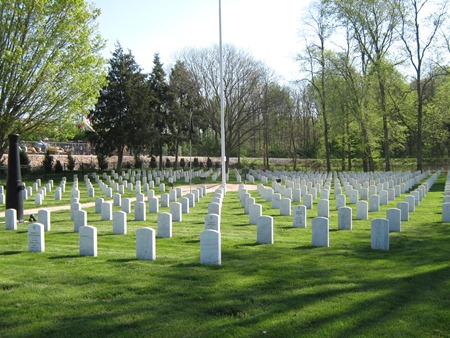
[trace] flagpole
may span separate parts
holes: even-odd
[[[220,98],[221,120],[221,153],[222,175],[222,184],[226,186],[226,177],[225,144],[225,133],[224,100],[224,96],[223,73],[223,65],[222,30],[221,6],[221,0],[219,0],[219,38],[220,60]]]
[[[192,120],[192,111],[190,111],[190,132],[189,130],[190,138],[189,136],[190,142],[190,159],[189,164],[190,162],[189,177],[190,189],[190,193],[192,193],[192,140],[193,134],[192,125],[193,127]]]

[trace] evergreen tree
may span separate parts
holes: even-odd
[[[118,43],[112,57],[109,61],[108,85],[101,90],[100,97],[94,110],[90,114],[97,137],[96,142],[96,151],[101,154],[109,156],[116,152],[118,156],[117,170],[120,171],[122,168],[123,157],[124,151],[127,146],[131,149],[142,149],[143,140],[147,139],[145,126],[146,102],[145,77],[130,50],[126,54]]]
[[[153,152],[159,156],[159,161],[160,169],[162,169],[163,160],[162,160],[164,144],[169,144],[172,139],[173,132],[171,120],[170,119],[169,108],[171,96],[168,85],[165,79],[166,75],[159,57],[159,54],[155,54],[153,62],[153,68],[148,81],[149,93],[149,110],[152,114],[155,130],[155,132],[151,139],[153,144],[151,144]]]

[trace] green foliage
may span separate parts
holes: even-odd
[[[207,160],[206,165],[209,170],[211,168],[213,164],[212,165],[212,161],[208,156]]]
[[[165,163],[165,167],[167,168],[171,168],[172,166],[172,164],[169,158],[167,156]]]
[[[150,164],[150,168],[155,169],[157,168],[158,164],[155,156],[151,156]]]
[[[70,172],[74,172],[73,171],[75,167],[76,161],[70,152],[69,154],[68,152],[67,157],[67,163],[68,163],[67,168]]]
[[[135,154],[134,157],[134,159],[135,163],[134,168],[142,169],[143,167],[143,160],[140,155]]]
[[[63,172],[63,167],[60,160],[57,160],[55,166],[55,173],[59,173]]]
[[[99,168],[101,171],[105,171],[108,167],[107,156],[103,154],[97,154],[97,159]]]
[[[0,103],[0,110],[2,118],[0,122],[0,154],[5,150],[7,135],[13,132],[23,136],[41,134],[54,130],[80,113],[87,112],[94,103],[105,80],[101,50],[104,44],[99,35],[95,21],[99,14],[98,10],[83,0],[76,1],[24,0],[22,1],[2,1],[0,8],[0,25],[2,34],[0,36],[0,77],[2,96]]]
[[[198,168],[199,166],[199,160],[196,156],[193,160],[193,166],[194,168]]]
[[[111,156],[116,150],[119,156],[118,170],[121,170],[122,163],[121,163],[123,152],[126,146],[138,153],[145,147],[145,142],[151,138],[151,134],[148,133],[148,103],[147,90],[145,82],[145,77],[131,52],[125,53],[118,43],[112,57],[109,61],[108,81],[108,85],[101,90],[99,99],[94,109],[90,114],[96,134],[95,144],[96,152]]]
[[[29,165],[30,167],[30,160],[28,154],[23,150],[22,149],[19,153],[19,159],[21,167],[21,174],[23,175],[27,174],[30,170]]]
[[[53,164],[54,160],[53,156],[51,156],[50,152],[47,151],[44,156],[42,163],[44,167],[45,172],[47,173],[51,173],[53,168]]]
[[[185,158],[181,158],[180,163],[179,164],[182,169],[184,169],[186,165],[186,163],[184,159]]]

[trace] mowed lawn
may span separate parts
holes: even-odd
[[[293,216],[279,216],[279,211],[260,198],[254,190],[249,192],[263,207],[263,215],[274,216],[274,245],[256,244],[256,225],[250,225],[236,192],[228,192],[223,202],[221,220],[222,266],[200,265],[200,234],[204,227],[204,218],[213,192],[202,198],[179,223],[173,223],[173,238],[156,240],[156,261],[136,260],[136,228],[147,227],[157,229],[156,214],[147,214],[147,221],[133,221],[133,213],[128,215],[128,235],[113,235],[111,221],[104,221],[88,207],[88,224],[98,228],[98,257],[79,257],[78,233],[74,233],[69,211],[51,211],[51,231],[45,233],[45,253],[28,253],[27,224],[19,224],[17,231],[5,230],[4,222],[0,229],[0,337],[310,337],[450,337],[450,223],[442,224],[441,212],[446,175],[441,175],[399,233],[390,233],[390,251],[371,250],[370,241],[370,221],[375,218],[385,218],[386,210],[404,200],[402,196],[382,207],[380,212],[369,213],[369,221],[353,220],[353,231],[338,230],[333,190],[330,195],[330,247],[311,247],[311,219],[317,216],[317,203],[308,213],[308,225],[306,229],[292,227]],[[80,181],[81,203],[88,201],[84,185]],[[72,182],[68,182],[65,195],[68,201]],[[51,194],[44,203],[55,204]],[[35,207],[32,202],[27,201],[25,208]],[[353,207],[353,218],[356,214],[355,205],[347,205]],[[160,212],[168,212],[169,208],[160,208]]]

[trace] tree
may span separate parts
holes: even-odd
[[[331,171],[329,131],[330,127],[328,114],[327,95],[326,81],[327,71],[327,61],[325,44],[331,35],[334,29],[330,14],[328,2],[320,0],[313,3],[308,14],[306,25],[311,31],[317,41],[313,43],[308,43],[306,49],[306,55],[298,57],[303,63],[308,72],[310,77],[308,81],[315,90],[319,104],[319,112],[323,120],[323,132],[325,148],[326,162],[327,172]]]
[[[401,25],[399,31],[400,36],[405,48],[406,55],[413,69],[416,98],[416,110],[417,158],[416,162],[417,170],[423,170],[423,131],[424,109],[426,102],[426,91],[433,77],[431,76],[425,77],[427,70],[429,75],[432,74],[430,66],[434,57],[432,51],[437,40],[439,31],[443,26],[444,22],[449,19],[448,8],[448,1],[441,1],[435,8],[430,0],[397,0],[398,6],[400,10],[401,20]]]
[[[184,142],[189,141],[194,141],[195,131],[194,126],[200,127],[205,126],[203,112],[201,109],[201,101],[200,90],[191,73],[186,68],[183,62],[177,61],[171,71],[169,77],[169,89],[171,94],[170,119],[172,123],[171,129],[173,130],[175,154],[175,160],[174,167],[177,168],[178,162],[178,147]]]
[[[228,166],[229,158],[233,152],[238,152],[240,146],[249,139],[262,126],[262,120],[257,118],[261,113],[261,98],[265,84],[271,82],[267,80],[268,74],[267,68],[261,63],[254,60],[250,54],[231,45],[225,45],[223,49],[224,75],[223,73],[225,104],[225,145],[226,165]],[[208,126],[214,135],[214,140],[218,145],[221,133],[220,98],[219,88],[220,84],[219,63],[219,48],[216,46],[208,49],[194,49],[186,50],[179,56],[193,76],[204,99],[202,108],[207,112]]]
[[[391,171],[390,159],[389,115],[386,101],[387,97],[386,89],[387,83],[387,77],[391,69],[387,60],[388,53],[395,41],[395,30],[399,21],[399,16],[397,8],[392,1],[380,0],[359,0],[355,1],[343,0],[335,0],[334,3],[338,11],[338,16],[342,17],[350,25],[352,32],[351,36],[357,43],[357,47],[360,54],[366,58],[370,65],[369,73],[374,74],[376,79],[378,89],[376,95],[378,98],[376,105],[382,116],[383,132],[383,150],[385,158],[385,171]]]
[[[166,80],[166,75],[160,60],[159,54],[155,54],[153,61],[153,68],[148,80],[149,99],[148,108],[152,115],[153,126],[156,132],[154,134],[152,138],[153,150],[159,157],[159,163],[160,169],[162,169],[163,163],[162,157],[163,155],[163,148],[165,144],[169,144],[173,139],[173,135],[172,120],[170,114],[170,107],[171,95],[169,86]]]
[[[4,153],[7,143],[7,134],[18,133],[26,136],[61,124],[77,115],[88,111],[94,104],[105,78],[103,60],[100,54],[103,42],[97,32],[95,21],[99,14],[98,10],[88,5],[86,1],[26,0],[1,1],[0,11],[0,155]]]
[[[90,115],[96,134],[95,144],[97,153],[110,156],[116,151],[118,155],[117,171],[121,171],[124,151],[126,147],[134,149],[139,149],[147,138],[147,133],[148,129],[145,123],[145,116],[147,112],[146,99],[145,75],[142,73],[131,52],[125,53],[118,43],[112,57],[109,61],[108,81],[108,85],[101,90],[99,99],[94,109]]]

